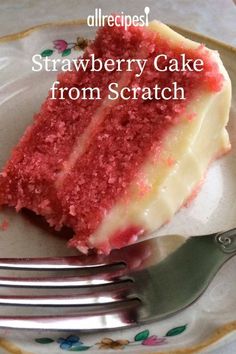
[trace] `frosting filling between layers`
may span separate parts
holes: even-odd
[[[88,247],[100,249],[104,253],[109,253],[112,248],[120,248],[124,242],[124,238],[118,245],[117,238],[117,234],[121,233],[126,237],[126,241],[132,243],[136,241],[138,236],[142,240],[142,234],[146,235],[157,229],[170,220],[173,215],[185,202],[193,192],[203,177],[207,168],[212,159],[217,158],[219,153],[223,153],[228,151],[230,147],[228,135],[224,127],[226,121],[228,117],[228,109],[225,109],[225,101],[229,101],[229,85],[225,91],[224,95],[208,97],[206,97],[196,104],[191,105],[198,109],[198,113],[191,125],[185,121],[172,129],[165,144],[162,152],[157,163],[151,158],[145,163],[140,172],[140,177],[133,181],[128,192],[128,202],[124,200],[119,201],[103,221],[94,234],[89,237],[88,242]],[[146,191],[142,192],[143,184],[146,184]],[[140,179],[144,181],[140,190]]]

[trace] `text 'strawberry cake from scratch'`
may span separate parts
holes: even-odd
[[[230,149],[229,139],[225,127],[228,122],[231,93],[230,80],[217,52],[208,49],[198,43],[188,40],[160,22],[152,21],[148,28],[130,26],[127,31],[122,27],[110,27],[106,26],[99,30],[94,41],[90,43],[83,56],[88,59],[92,54],[104,61],[109,58],[116,59],[139,58],[148,60],[142,75],[136,75],[138,71],[137,65],[133,64],[132,71],[105,71],[94,72],[90,70],[59,73],[60,87],[99,87],[101,95],[101,100],[71,100],[68,96],[64,99],[51,100],[52,91],[36,116],[32,125],[28,127],[20,141],[13,151],[0,176],[0,204],[15,207],[17,211],[23,208],[27,208],[44,217],[50,225],[58,230],[64,225],[74,229],[74,236],[68,243],[85,253],[90,249],[94,249],[101,253],[109,253],[111,249],[122,247],[133,242],[140,236],[151,232],[167,222],[192,194],[201,181],[210,162]],[[124,87],[154,87],[157,82],[160,87],[170,87],[174,81],[184,88],[186,100],[143,99],[140,94],[137,99],[108,100],[108,87],[110,82],[118,82],[119,91]],[[165,54],[166,58],[158,65],[164,68],[170,59],[175,58],[180,63],[183,52],[188,60],[201,58],[204,63],[203,71],[156,71],[153,65],[154,59],[158,54]]]

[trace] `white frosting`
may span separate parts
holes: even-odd
[[[198,92],[198,98],[190,103],[187,108],[190,115],[193,111],[195,115],[192,120],[187,120],[185,115],[180,118],[181,123],[173,127],[169,133],[157,161],[151,160],[147,161],[140,172],[142,182],[144,179],[148,190],[144,195],[140,197],[140,183],[138,179],[132,183],[128,193],[129,197],[128,202],[121,200],[113,207],[103,220],[96,232],[89,237],[89,246],[98,248],[105,243],[109,244],[109,237],[119,230],[125,229],[132,224],[151,232],[165,224],[192,194],[194,190],[202,180],[210,162],[220,154],[231,148],[227,132],[225,128],[229,117],[229,111],[231,99],[231,82],[217,52],[210,51],[214,57],[225,79],[221,92],[214,93]],[[167,38],[175,43],[180,43],[189,48],[197,48],[199,44],[183,37],[165,25],[154,20],[150,25],[150,28],[159,32],[163,38]]]

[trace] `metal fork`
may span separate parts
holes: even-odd
[[[29,306],[35,307],[51,306],[65,309],[74,305],[76,309],[73,314],[69,313],[49,315],[29,315],[0,316],[0,327],[20,329],[73,330],[88,331],[126,327],[158,320],[171,315],[185,308],[191,304],[201,295],[221,266],[236,253],[236,229],[225,232],[202,236],[191,237],[161,262],[160,258],[158,238],[136,244],[113,252],[107,257],[95,256],[79,257],[24,259],[0,259],[0,268],[18,270],[57,271],[64,272],[63,276],[23,277],[12,277],[0,276],[0,287],[47,288],[56,288],[60,290],[68,288],[76,288],[77,293],[62,295],[24,296],[14,295],[0,296],[0,305]],[[72,270],[77,273],[72,276],[65,275],[65,271]]]

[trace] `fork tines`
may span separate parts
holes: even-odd
[[[124,262],[118,261],[111,263],[97,262],[85,264],[79,257],[66,257],[62,258],[6,259],[0,259],[0,268],[7,270],[13,270],[19,274],[23,271],[57,271],[57,275],[52,277],[44,273],[43,276],[22,277],[16,276],[0,276],[0,287],[25,288],[26,295],[21,295],[9,294],[0,296],[0,305],[22,306],[33,307],[61,307],[66,308],[74,306],[76,310],[71,314],[58,315],[0,316],[0,327],[22,329],[72,330],[94,330],[129,326],[135,323],[135,312],[134,310],[137,306],[136,296],[133,292],[132,287],[132,279],[126,275],[127,271]],[[50,295],[50,288],[58,289],[63,293],[64,289],[72,288],[73,293],[58,295]],[[46,295],[30,295],[28,288],[36,288],[47,291]],[[77,275],[66,275],[58,276],[58,271],[76,271]],[[86,274],[79,274],[81,271],[86,271]]]

